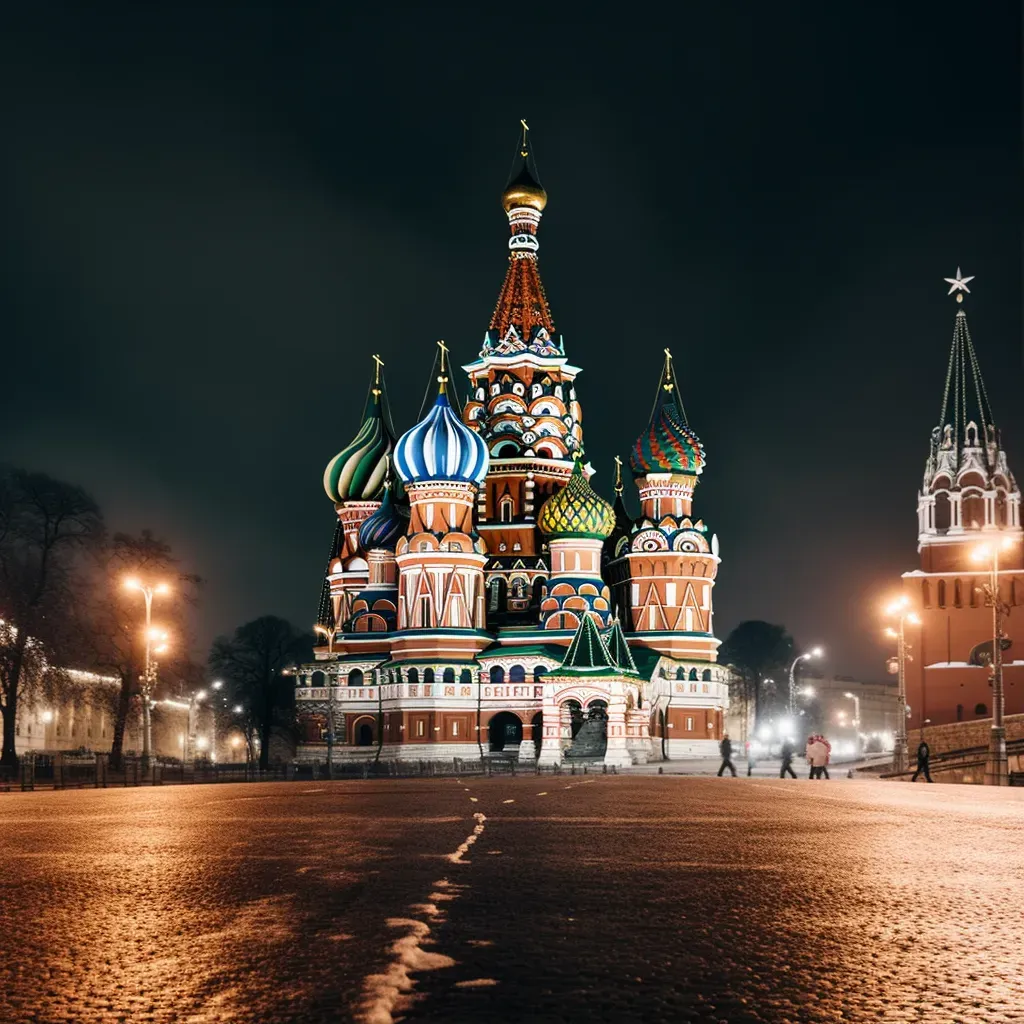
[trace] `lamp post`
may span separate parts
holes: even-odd
[[[789,670],[789,714],[792,719],[795,709],[795,672],[798,665],[802,660],[816,659],[822,657],[824,652],[820,646],[819,646],[797,656],[793,661]]]
[[[886,635],[897,639],[898,688],[897,701],[897,717],[894,744],[892,769],[893,773],[901,773],[907,769],[907,714],[905,664],[909,657],[910,646],[905,639],[905,623],[920,624],[920,619],[910,608],[910,599],[904,594],[887,606],[886,614],[898,616],[898,629],[887,628]]]
[[[1004,719],[1005,703],[1002,669],[1002,618],[1004,609],[999,595],[999,554],[1001,550],[1008,550],[1015,542],[1015,538],[1007,537],[999,543],[979,545],[972,554],[973,560],[989,562],[989,580],[984,589],[986,600],[992,607],[993,650],[990,662],[993,693],[993,711],[989,753],[985,773],[986,785],[1007,786],[1009,782]]]
[[[154,595],[167,593],[170,589],[166,583],[159,583],[154,586],[145,584],[134,578],[127,578],[123,584],[126,589],[138,590],[143,594],[145,602],[145,666],[142,680],[143,744],[142,769],[148,770],[151,759],[151,725],[150,702],[156,679],[156,664],[152,658],[153,650],[152,643],[154,639],[166,640],[166,634],[152,628],[152,603]],[[155,652],[160,653],[167,648],[162,642]]]

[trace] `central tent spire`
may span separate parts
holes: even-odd
[[[555,327],[538,270],[538,230],[542,213],[547,203],[547,194],[541,184],[530,146],[528,124],[522,119],[522,132],[509,180],[502,196],[502,205],[508,217],[511,234],[509,242],[509,266],[488,330],[482,354],[510,354],[526,350],[548,356],[562,354],[555,340]]]

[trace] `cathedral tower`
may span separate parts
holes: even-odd
[[[692,521],[692,496],[705,462],[704,447],[687,422],[668,349],[650,421],[633,446],[630,462],[640,497],[641,513],[627,542],[618,542],[618,557],[609,564],[609,575],[616,584],[618,603],[634,641],[679,659],[714,660],[719,643],[713,633],[712,590],[719,563],[717,536],[707,540],[707,528],[701,520]]]
[[[956,278],[946,280],[958,303],[938,425],[933,428],[917,504],[920,568],[903,576],[903,591],[921,626],[907,625],[907,638],[913,657],[905,666],[910,728],[919,728],[926,719],[933,724],[989,718],[992,713],[992,691],[989,670],[993,647],[992,609],[984,593],[990,563],[977,560],[981,548],[999,547],[999,600],[1010,609],[1024,603],[1024,539],[1020,518],[1021,493],[1011,472],[989,401],[963,303],[971,277],[963,278],[958,267]],[[1016,615],[1004,616],[1003,665],[1007,713],[1024,713],[1024,655],[1008,650],[1024,640]]]
[[[375,356],[374,380],[366,399],[360,428],[354,439],[330,461],[324,472],[323,485],[328,496],[334,503],[338,518],[318,613],[318,624],[328,631],[340,628],[351,617],[353,596],[366,587],[369,579],[368,563],[359,547],[359,530],[362,523],[378,509],[383,492],[389,459],[394,443],[389,411],[386,404],[380,360]]]
[[[602,577],[602,549],[605,541],[615,528],[615,516],[611,505],[593,491],[582,465],[582,458],[577,458],[568,484],[546,500],[540,511],[539,529],[548,539],[550,555],[550,576],[542,591],[540,609],[540,623],[545,629],[576,630],[584,617],[589,617],[602,629],[608,626],[611,618],[611,592]]]
[[[580,370],[566,360],[562,339],[557,333],[538,270],[538,228],[548,197],[538,180],[525,123],[516,161],[501,201],[511,229],[507,272],[478,360],[463,367],[471,382],[463,419],[483,438],[490,456],[490,472],[478,498],[479,528],[487,540],[488,617],[495,625],[536,623],[540,589],[548,569],[537,527],[536,513],[545,498],[565,484],[582,444],[581,411],[574,382]]]
[[[396,543],[396,561],[399,569],[398,628],[400,632],[391,649],[395,660],[433,658],[468,659],[487,645],[483,569],[487,560],[484,543],[473,525],[476,495],[488,472],[488,453],[481,437],[462,423],[449,402],[446,349],[442,341],[438,395],[427,416],[400,438],[395,447],[394,466],[405,485],[411,508],[407,534]]]

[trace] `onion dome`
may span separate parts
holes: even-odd
[[[381,494],[387,470],[388,460],[394,441],[385,416],[381,387],[374,385],[364,408],[362,424],[355,438],[329,462],[325,470],[323,481],[326,494],[336,504],[348,501],[366,501],[377,500]]]
[[[538,519],[538,526],[542,533],[554,539],[580,537],[605,540],[615,528],[615,517],[612,506],[592,489],[584,473],[581,459],[576,459],[571,476],[565,487],[550,496],[541,507]]]
[[[405,534],[408,527],[408,516],[393,502],[390,484],[386,484],[380,506],[362,524],[359,530],[359,546],[365,551],[380,549],[393,551],[399,539]]]
[[[543,211],[547,202],[547,193],[530,171],[528,150],[520,150],[521,166],[518,172],[512,177],[502,195],[502,205],[506,213],[516,208],[531,208],[539,212]]]
[[[630,457],[630,465],[635,477],[639,477],[654,473],[700,475],[706,462],[704,446],[695,433],[687,424],[672,366],[672,356],[666,350],[666,359],[656,400],[648,425],[635,442]]]
[[[401,437],[395,446],[394,463],[400,479],[407,484],[435,481],[466,482],[479,486],[486,476],[489,465],[489,459],[485,443],[477,433],[463,424],[459,416],[452,408],[446,391],[447,383],[444,361],[446,349],[442,349],[442,370],[439,380],[441,388],[433,407],[425,418]]]

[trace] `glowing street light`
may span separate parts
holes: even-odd
[[[896,730],[893,749],[893,760],[892,769],[895,774],[906,770],[908,757],[906,724],[907,716],[905,667],[907,660],[911,660],[909,652],[911,648],[905,638],[905,623],[918,626],[921,620],[911,608],[911,601],[905,593],[886,605],[885,614],[898,617],[898,628],[886,627],[885,635],[897,640],[897,663],[898,681]],[[857,711],[859,719],[859,705]]]
[[[1004,721],[1005,705],[1002,665],[1002,619],[1004,608],[999,592],[999,556],[1001,551],[1009,551],[1019,538],[1007,536],[998,543],[984,543],[976,547],[971,556],[977,562],[987,562],[989,566],[989,581],[983,588],[986,600],[993,610],[993,638],[992,656],[990,661],[993,692],[993,713],[988,761],[986,765],[985,782],[990,785],[1005,786],[1009,784]]]
[[[795,682],[795,671],[799,663],[804,660],[817,659],[823,657],[824,651],[820,646],[816,646],[808,651],[797,656],[793,661],[789,670],[789,714],[791,718],[794,714]]]
[[[169,593],[170,587],[164,581],[153,585],[145,584],[135,577],[128,577],[123,582],[123,588],[142,592],[145,602],[146,625],[145,630],[145,666],[142,680],[143,744],[142,767],[147,771],[151,758],[151,730],[150,697],[156,683],[156,665],[152,658],[152,646],[153,640],[167,641],[167,634],[153,636],[154,632],[161,634],[159,630],[154,631],[152,624],[152,603],[154,595],[163,595]],[[167,650],[167,642],[161,642],[157,647],[156,653],[162,653]]]

